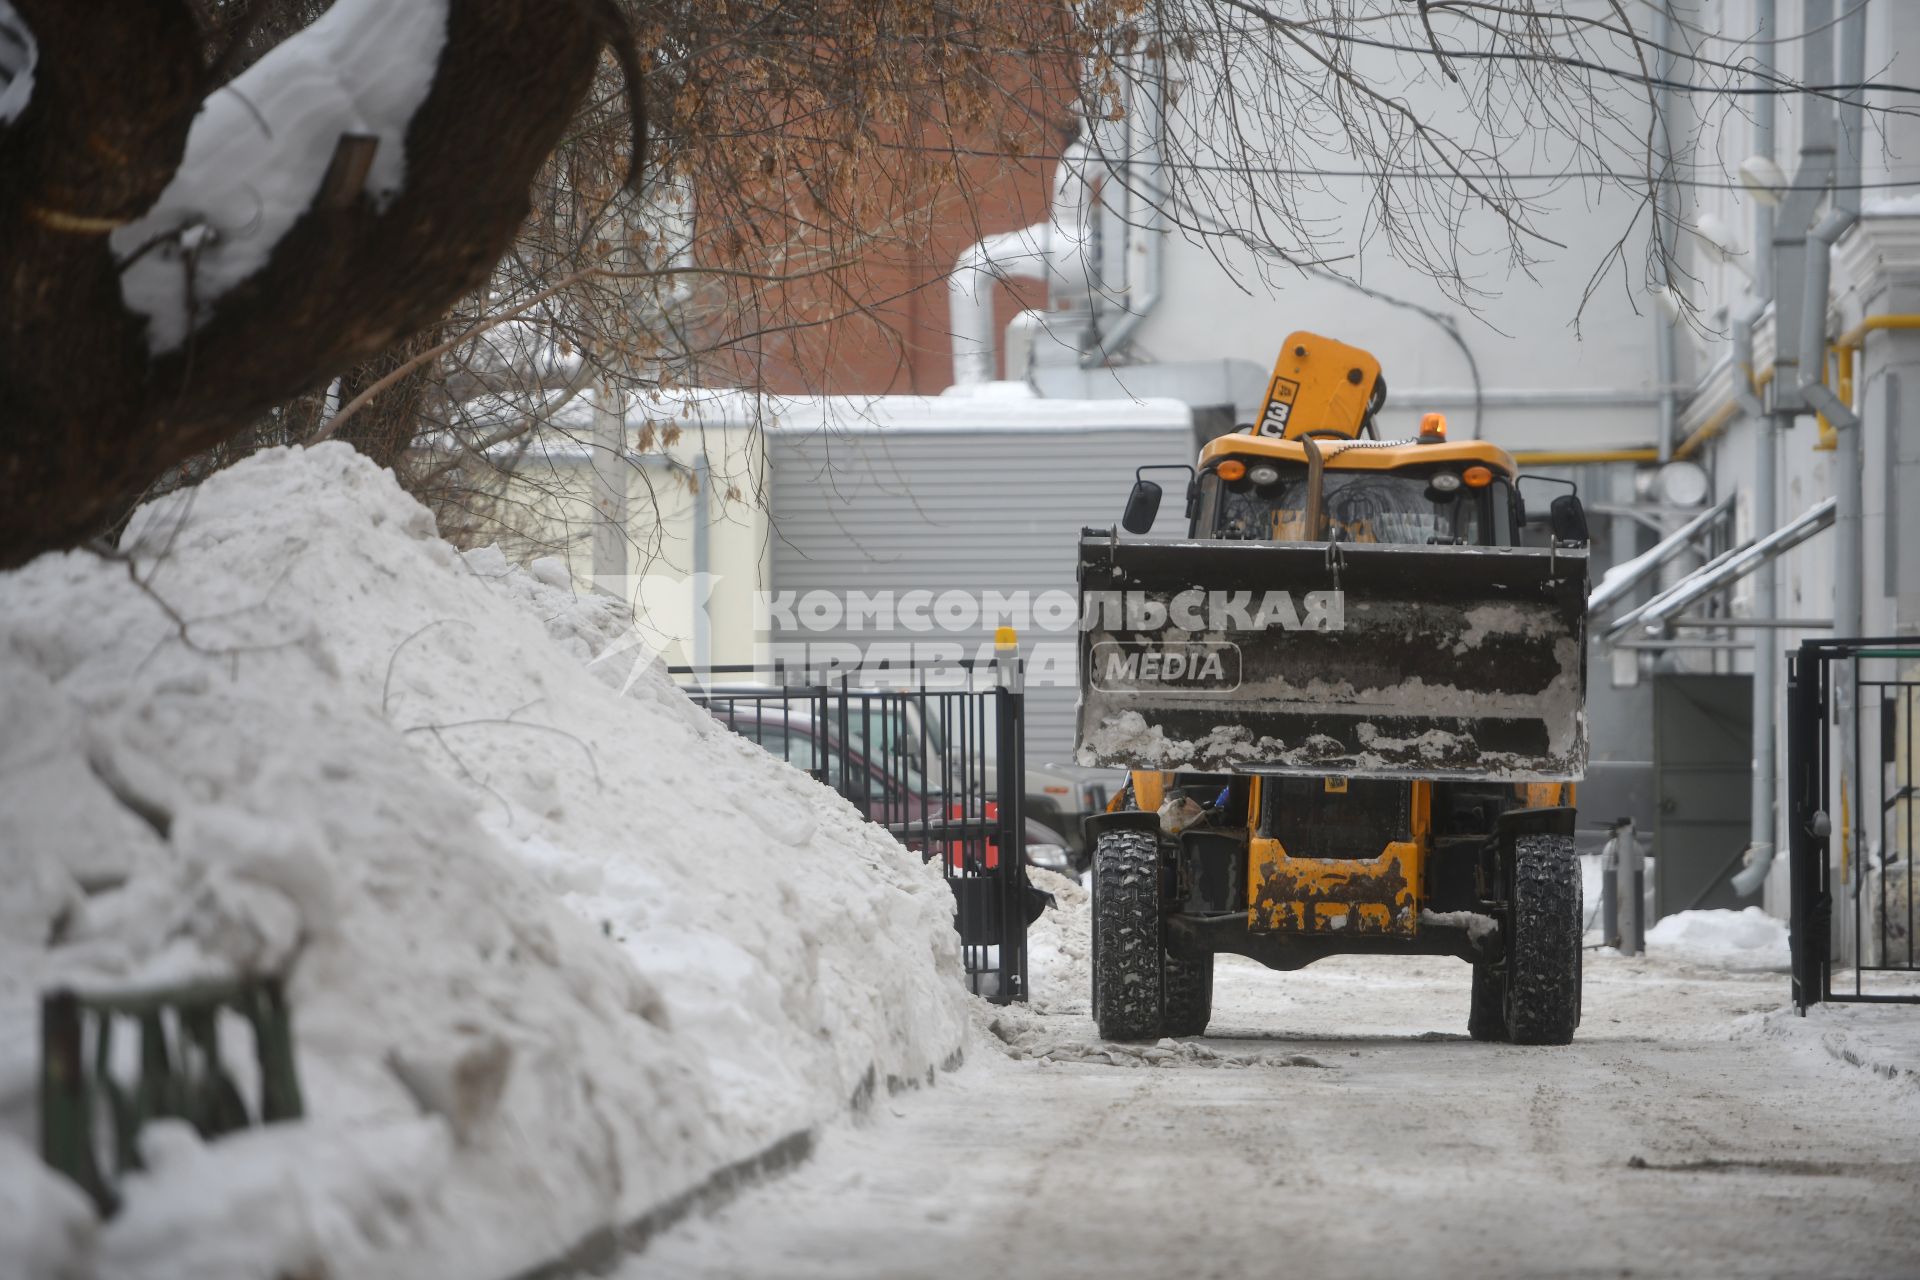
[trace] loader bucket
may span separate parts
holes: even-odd
[[[1577,780],[1586,764],[1585,680],[1586,550],[1229,541],[1123,542],[1107,531],[1089,531],[1080,544],[1081,660],[1077,759],[1087,765],[1179,771],[1529,781]]]

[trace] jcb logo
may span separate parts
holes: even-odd
[[[1299,383],[1276,375],[1272,380],[1258,426],[1258,434],[1265,436],[1283,436],[1299,391]]]

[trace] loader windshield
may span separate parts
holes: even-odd
[[[1424,545],[1437,544],[1486,545],[1491,524],[1487,490],[1458,489],[1447,495],[1432,491],[1427,476],[1388,472],[1327,470],[1323,479],[1328,538],[1335,541]],[[1306,525],[1308,483],[1304,469],[1291,469],[1272,485],[1220,484],[1211,503],[1214,522],[1198,531],[1223,539],[1291,542],[1310,540]]]

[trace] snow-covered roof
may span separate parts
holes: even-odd
[[[831,431],[837,433],[880,433],[914,431],[986,433],[1181,429],[1191,426],[1191,409],[1183,402],[1168,398],[1133,400],[983,399],[914,395],[838,396],[784,396],[729,389],[693,389],[650,394],[632,401],[625,415],[630,426],[673,422],[712,428],[756,426],[785,431]],[[584,432],[591,428],[591,405],[577,400],[558,414],[557,425]]]

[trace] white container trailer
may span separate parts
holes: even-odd
[[[764,434],[771,506],[769,644],[776,653],[858,654],[871,670],[876,658],[972,656],[991,649],[996,626],[1016,626],[1028,666],[1027,759],[1032,764],[1071,759],[1076,702],[1076,547],[1082,527],[1115,525],[1138,467],[1148,464],[1187,465],[1197,450],[1191,410],[1177,400],[1058,400],[889,396],[790,401]],[[1184,533],[1179,474],[1160,473],[1169,495],[1161,520],[1167,531]]]

